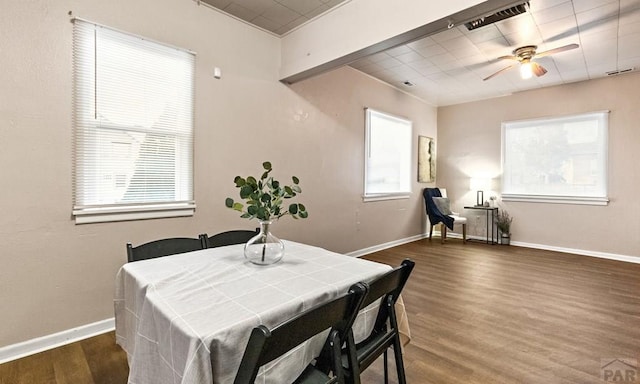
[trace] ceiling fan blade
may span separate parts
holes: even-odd
[[[513,64],[511,65],[506,67],[500,70],[485,78],[482,80],[484,81],[488,80],[496,76],[501,73],[510,69],[517,65],[518,64]]]
[[[507,59],[516,60],[520,60],[517,56],[509,55],[505,55],[507,56],[502,56],[497,58],[498,60]]]
[[[577,44],[570,44],[568,45],[556,48],[542,52],[535,54],[534,57],[537,58],[547,56],[561,52],[577,48],[580,46]]]
[[[547,73],[547,70],[541,65],[536,62],[531,62],[532,70],[533,74],[534,74],[538,77],[539,77]]]

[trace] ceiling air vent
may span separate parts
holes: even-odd
[[[466,23],[465,24],[468,30],[472,30],[515,16],[525,13],[529,8],[529,3],[528,1],[521,4],[513,6],[509,8],[502,10],[496,12],[487,16],[476,19]]]
[[[633,71],[636,68],[632,67],[630,68],[623,69],[621,70],[616,70],[607,72],[605,73],[609,76],[617,75]]]

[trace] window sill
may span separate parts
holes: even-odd
[[[544,203],[565,204],[590,205],[604,206],[608,205],[609,201],[608,197],[589,197],[567,196],[554,196],[532,195],[510,194],[502,194],[501,198],[503,201],[522,202]]]
[[[363,202],[370,202],[377,201],[390,200],[405,199],[409,199],[411,194],[409,193],[399,193],[395,194],[386,194],[364,195],[363,198]]]
[[[122,207],[113,206],[111,207],[89,208],[74,208],[73,213],[76,224],[82,224],[125,221],[179,217],[193,216],[196,208],[195,203],[186,203],[182,204],[144,205],[134,205]]]

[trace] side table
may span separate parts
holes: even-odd
[[[485,211],[486,213],[487,226],[486,229],[486,244],[498,244],[498,232],[495,228],[495,221],[498,214],[498,207],[473,206],[465,206],[464,209],[477,210]]]

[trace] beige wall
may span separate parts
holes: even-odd
[[[479,172],[500,176],[501,122],[505,121],[606,110],[610,110],[609,125],[609,170],[608,193],[611,202],[606,206],[589,206],[539,203],[505,202],[504,205],[514,217],[512,228],[514,241],[547,246],[631,256],[640,258],[640,194],[640,134],[639,123],[640,74],[636,73],[609,78],[600,79],[520,93],[511,96],[441,108],[438,109],[438,184],[446,187],[458,208],[475,203],[475,192],[469,190],[469,176]]]
[[[114,279],[119,267],[125,262],[125,242],[140,243],[168,236],[195,236],[202,232],[214,233],[231,228],[251,228],[255,226],[224,207],[224,198],[237,193],[232,180],[235,175],[258,174],[262,160],[273,161],[275,176],[286,178],[293,174],[300,177],[303,190],[300,201],[306,204],[311,216],[303,222],[285,218],[275,227],[279,237],[305,242],[344,253],[419,234],[422,230],[422,205],[419,192],[407,200],[362,203],[364,127],[364,106],[368,106],[413,119],[416,134],[436,136],[436,109],[346,67],[290,87],[277,82],[280,66],[280,40],[191,1],[161,0],[32,0],[4,2],[0,14],[0,153],[3,183],[0,192],[0,347],[113,317]],[[198,207],[194,217],[96,224],[75,225],[71,216],[72,140],[71,111],[71,50],[72,28],[67,11],[79,17],[196,51],[195,199]],[[222,68],[223,79],[215,80],[211,74],[216,66]]]

